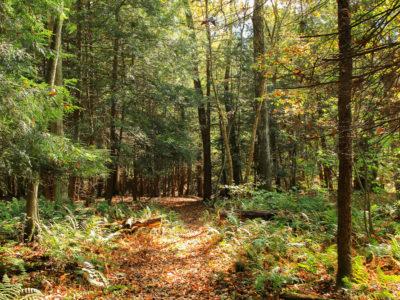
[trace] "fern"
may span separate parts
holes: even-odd
[[[368,285],[369,279],[369,275],[368,271],[364,265],[364,258],[361,256],[356,256],[353,260],[353,282],[355,282],[357,284],[363,284]]]
[[[399,284],[400,282],[400,275],[389,275],[384,273],[381,268],[378,267],[377,272],[378,278],[380,282],[386,285],[389,284]]]
[[[396,238],[392,238],[391,243],[391,249],[393,257],[397,259],[398,260],[400,260],[400,245]]]
[[[43,294],[39,290],[32,288],[22,288],[22,285],[18,284],[12,284],[9,279],[7,275],[3,275],[3,281],[0,285],[0,300],[36,300],[43,299]]]

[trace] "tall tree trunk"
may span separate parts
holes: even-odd
[[[76,68],[78,73],[78,77],[77,88],[75,95],[76,101],[76,106],[81,106],[82,98],[82,92],[83,83],[82,81],[83,77],[83,73],[82,45],[82,17],[83,5],[82,0],[77,0],[76,4],[77,24],[76,45],[77,57],[77,61]],[[76,109],[73,113],[72,118],[73,122],[73,139],[76,143],[79,141],[80,121],[81,116],[80,113],[80,109]],[[68,195],[73,202],[76,198],[76,188],[79,178],[76,176],[71,176],[69,182]]]
[[[272,186],[272,163],[270,146],[269,119],[269,111],[268,106],[265,100],[265,85],[266,81],[265,74],[265,54],[264,31],[264,0],[255,0],[252,20],[253,24],[253,41],[254,61],[256,65],[254,73],[254,93],[257,105],[256,106],[255,119],[253,125],[252,133],[247,158],[245,174],[245,181],[247,181],[250,174],[253,161],[257,132],[258,134],[258,143],[259,147],[257,152],[259,160],[260,178],[264,181],[264,185],[266,189],[270,190]]]
[[[28,185],[28,190],[26,202],[26,222],[24,232],[24,242],[30,242],[34,240],[37,233],[37,224],[39,220],[38,211],[38,196],[39,180],[38,176],[33,175]]]
[[[225,149],[223,141],[222,132],[222,124],[221,119],[219,119],[219,123],[220,135],[219,142],[221,149],[221,169],[219,177],[219,183],[222,185],[226,185],[227,183],[227,176],[226,163],[225,159],[226,159],[225,153]]]
[[[107,202],[111,205],[113,196],[115,196],[117,191],[118,166],[117,159],[118,137],[116,130],[117,106],[117,97],[116,93],[118,92],[118,75],[119,53],[119,37],[115,36],[113,44],[113,56],[112,79],[112,84],[111,89],[112,93],[111,97],[110,118],[110,153],[112,161],[109,166],[110,172],[107,182],[107,193],[106,198]],[[120,6],[116,7],[115,15],[116,23],[119,24],[119,12]]]
[[[133,172],[132,187],[131,185],[132,197],[133,201],[137,201],[138,197],[138,176],[136,168],[134,168]]]
[[[202,167],[200,163],[197,163],[196,166],[196,178],[197,196],[199,197],[203,197],[203,186],[204,188],[203,180],[202,175],[201,177],[202,171]]]
[[[250,141],[249,148],[247,154],[246,164],[245,169],[245,173],[244,182],[248,182],[252,167],[254,157],[255,149],[255,145],[257,134],[257,130],[262,106],[261,102],[257,104],[257,106],[255,114],[255,118],[253,124]]]
[[[261,186],[267,190],[272,190],[272,159],[271,154],[270,131],[270,115],[268,105],[266,101],[263,101],[261,110],[260,115],[260,122],[257,131],[257,144],[258,148],[257,155],[257,170],[260,179],[262,183]]]
[[[233,165],[231,151],[229,142],[229,138],[227,122],[227,117],[220,103],[219,98],[218,92],[213,78],[213,67],[212,62],[213,62],[211,34],[209,18],[208,1],[209,0],[205,0],[206,18],[206,33],[208,42],[207,61],[207,82],[210,82],[213,89],[214,99],[220,119],[221,123],[221,131],[223,140],[225,155],[226,166],[227,176],[227,184],[232,186],[233,182]]]
[[[210,108],[209,99],[206,100],[208,104],[204,105],[204,96],[200,79],[199,72],[199,67],[197,50],[193,58],[194,59],[193,68],[193,81],[196,92],[200,99],[200,103],[198,107],[198,115],[201,134],[203,150],[203,173],[202,188],[197,191],[201,194],[204,200],[208,200],[211,199],[212,191],[212,176],[211,153],[210,121]],[[185,0],[186,12],[186,19],[188,28],[192,31],[191,38],[196,45],[196,37],[195,35],[193,18],[190,7],[189,1]]]
[[[297,185],[296,174],[297,176],[297,141],[293,140],[292,142],[290,152],[289,150],[291,163],[290,172],[290,188],[295,188]]]
[[[271,190],[272,186],[272,164],[270,138],[270,116],[268,104],[265,98],[266,97],[265,92],[266,79],[265,72],[265,53],[264,30],[264,0],[256,0],[254,4],[253,23],[253,29],[254,33],[253,42],[254,60],[256,64],[256,68],[254,74],[254,83],[255,85],[254,90],[255,98],[261,101],[261,106],[259,122],[257,130],[257,144],[258,148],[257,153],[257,171],[263,187],[268,190]]]
[[[339,141],[338,155],[339,161],[339,172],[337,201],[338,217],[337,245],[338,251],[337,287],[341,287],[344,285],[343,278],[351,278],[352,273],[351,254],[351,238],[352,228],[351,220],[352,176],[352,113],[351,109],[352,87],[352,48],[351,25],[350,0],[338,0],[338,21],[339,43],[339,74],[338,97],[338,111],[339,119],[338,123]]]
[[[62,6],[60,15],[58,16],[54,25],[53,33],[54,33],[53,45],[53,50],[56,56],[51,60],[50,69],[48,80],[52,93],[56,93],[56,86],[63,86],[62,62],[61,53],[62,33],[64,17],[63,16],[63,8]],[[53,199],[57,205],[61,203],[68,197],[67,185],[62,175],[56,175],[53,182],[52,180],[53,188]],[[64,136],[63,121],[62,115],[59,119],[50,124],[50,131],[54,134],[60,136]]]
[[[185,197],[186,196],[192,195],[192,191],[191,187],[192,181],[192,165],[190,162],[187,167],[187,180],[186,178],[187,185],[185,193]]]
[[[323,177],[325,182],[325,186],[329,191],[333,191],[333,181],[332,170],[330,166],[326,163],[323,163]],[[321,140],[321,147],[324,152],[327,151],[327,145],[326,138],[322,133]]]
[[[228,51],[226,58],[226,62],[224,78],[224,96],[225,108],[227,113],[228,119],[228,132],[230,145],[232,154],[233,174],[235,184],[241,184],[241,161],[240,148],[238,142],[238,138],[236,126],[236,112],[234,108],[232,96],[230,91],[231,63],[231,38],[229,38]],[[232,33],[232,25],[230,28],[230,33]]]

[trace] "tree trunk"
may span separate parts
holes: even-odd
[[[111,206],[112,202],[112,198],[116,195],[118,172],[117,155],[118,142],[118,138],[116,130],[117,106],[117,96],[116,94],[118,90],[118,70],[119,42],[119,37],[114,37],[113,50],[113,56],[112,79],[112,88],[111,86],[112,93],[111,97],[110,118],[110,153],[112,161],[109,166],[110,172],[107,182],[107,192],[106,199]],[[115,12],[115,18],[118,25],[119,19],[119,6]]]
[[[197,163],[196,166],[196,177],[197,195],[199,197],[203,197],[203,186],[204,188],[203,179],[201,175],[202,173],[202,168],[200,163]]]
[[[51,60],[50,69],[48,80],[50,87],[52,93],[56,93],[56,86],[63,86],[62,62],[61,53],[62,33],[63,25],[64,18],[61,12],[55,21],[53,31],[54,37],[52,47],[55,53],[55,57]],[[56,175],[52,181],[53,189],[53,199],[56,204],[60,204],[66,199],[68,198],[68,185],[62,175]],[[54,134],[60,136],[64,136],[63,121],[63,117],[61,117],[50,125],[50,131]]]
[[[37,224],[39,220],[38,211],[38,198],[39,178],[34,175],[29,183],[27,196],[26,203],[26,222],[24,232],[24,242],[30,242],[34,240],[37,233]]]
[[[187,167],[187,180],[186,178],[187,185],[185,193],[185,196],[188,196],[192,194],[191,184],[192,182],[192,166],[190,162]]]
[[[231,68],[231,52],[230,54],[231,46],[231,39],[229,39],[228,50],[229,51],[226,58],[226,62],[224,80],[224,95],[225,107],[228,117],[228,125],[229,133],[228,131],[230,145],[232,154],[233,174],[235,184],[239,185],[241,182],[241,160],[240,149],[238,141],[238,137],[236,127],[236,112],[234,108],[232,96],[229,88],[230,84]],[[232,33],[232,25],[230,28],[230,33]]]
[[[197,50],[194,56],[193,75],[193,81],[196,92],[199,97],[200,101],[198,108],[198,115],[201,134],[203,150],[203,173],[202,188],[198,189],[200,195],[200,190],[204,200],[208,200],[211,199],[212,191],[212,176],[211,153],[210,121],[210,106],[209,99],[207,99],[207,105],[204,104],[204,96],[200,79],[199,72],[199,66]],[[192,31],[191,38],[195,44],[196,42],[196,38],[194,29],[194,24],[189,2],[188,0],[185,0],[186,12],[186,19],[188,28]]]
[[[270,138],[270,121],[269,108],[265,98],[266,97],[265,92],[266,79],[265,74],[265,53],[264,30],[264,0],[256,0],[254,3],[253,24],[254,38],[253,36],[254,59],[256,66],[254,73],[254,83],[255,85],[254,90],[255,98],[261,101],[261,107],[258,127],[257,130],[257,143],[258,149],[257,153],[258,165],[257,171],[263,187],[268,190],[271,190],[272,186],[272,166]]]
[[[290,173],[290,188],[293,188],[297,186],[297,182],[296,178],[297,172],[297,143],[296,141],[292,141],[290,153],[291,164]]]
[[[225,149],[223,141],[222,132],[222,125],[221,118],[219,119],[219,123],[220,135],[219,142],[221,149],[221,169],[219,177],[219,183],[222,185],[226,185],[227,183],[227,176],[226,163],[225,159],[226,159],[225,153]]]
[[[263,101],[260,116],[260,122],[257,131],[257,144],[258,148],[257,155],[257,163],[258,161],[257,170],[260,179],[262,183],[261,186],[267,190],[272,190],[272,159],[271,154],[270,131],[270,115],[268,106],[266,101]]]
[[[252,22],[253,22],[253,41],[254,61],[256,65],[256,68],[254,72],[254,95],[257,103],[251,138],[247,158],[245,176],[245,181],[247,181],[250,174],[253,161],[256,139],[258,133],[258,151],[260,178],[264,181],[264,185],[267,190],[270,190],[272,186],[272,163],[270,147],[269,118],[269,111],[267,103],[265,101],[265,85],[266,81],[265,74],[265,57],[264,28],[264,0],[255,0]]]
[[[325,186],[329,191],[333,191],[333,181],[332,170],[330,166],[329,166],[325,163],[323,163],[323,177],[325,182]],[[321,145],[322,149],[324,152],[327,151],[327,147],[326,138],[324,135],[322,135],[321,140]]]
[[[233,165],[228,133],[227,120],[226,114],[221,106],[218,93],[213,77],[213,67],[212,63],[213,61],[212,48],[212,44],[210,26],[210,22],[206,21],[206,33],[208,42],[207,65],[207,83],[212,85],[213,89],[214,98],[218,113],[220,118],[221,124],[221,130],[223,141],[224,146],[226,167],[227,175],[227,184],[232,186],[233,182]],[[209,20],[208,1],[209,0],[205,0],[206,20]],[[209,95],[206,96],[210,97]]]
[[[349,0],[338,0],[338,21],[339,43],[339,74],[338,97],[338,113],[339,119],[338,123],[339,141],[338,155],[339,161],[339,172],[337,201],[338,217],[337,245],[338,253],[337,287],[341,287],[344,285],[343,278],[351,278],[352,273],[351,254],[351,234],[352,230],[351,217],[352,169],[352,114],[351,109],[352,87],[352,46],[350,5]]]

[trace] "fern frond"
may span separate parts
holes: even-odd
[[[3,275],[3,283],[0,283],[0,300],[36,300],[43,299],[44,296],[40,290],[32,288],[22,288],[22,285],[18,284],[12,284],[9,279],[7,275]]]

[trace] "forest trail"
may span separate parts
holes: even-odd
[[[136,299],[233,299],[249,299],[250,288],[244,286],[245,282],[243,273],[232,273],[233,264],[230,258],[217,247],[221,239],[217,230],[209,226],[203,219],[208,210],[204,203],[196,199],[184,198],[162,198],[156,201],[163,207],[169,211],[176,214],[180,226],[174,225],[172,229],[164,226],[157,229],[139,231],[132,235],[127,235],[118,241],[119,247],[112,252],[110,259],[112,267],[107,275],[116,284],[129,286],[129,297]]]

